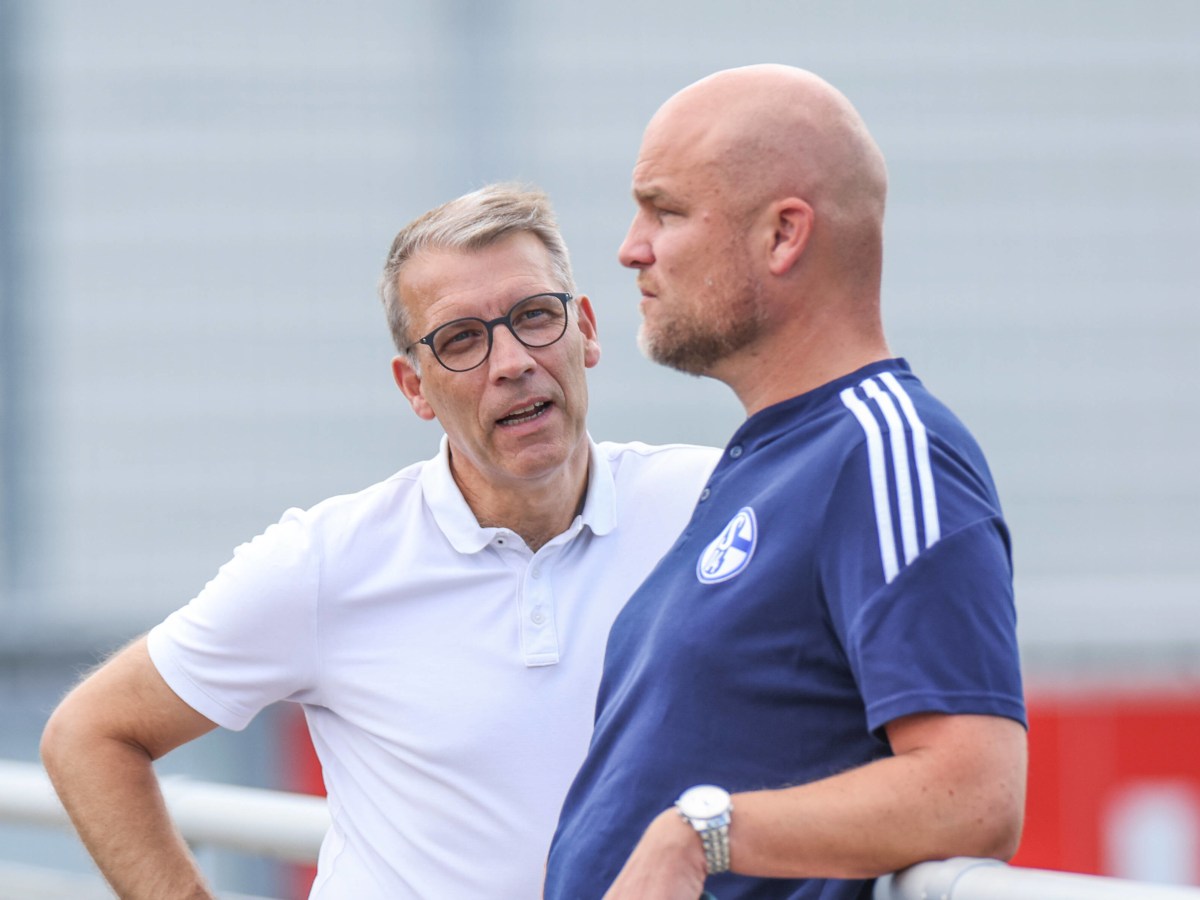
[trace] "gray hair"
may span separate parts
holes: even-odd
[[[554,276],[560,281],[560,289],[575,294],[576,290],[568,252],[548,197],[541,190],[513,183],[498,183],[484,187],[434,208],[406,225],[395,238],[388,253],[380,285],[380,293],[392,336],[398,350],[411,356],[410,315],[399,289],[399,275],[405,264],[424,249],[446,249],[468,251],[483,249],[514,233],[525,232],[534,234],[548,250]]]

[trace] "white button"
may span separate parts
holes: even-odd
[[[741,445],[736,445],[731,447],[729,451],[729,456],[734,459],[738,458],[743,454],[743,449]]]
[[[531,570],[532,577],[536,579],[540,577],[540,568],[536,567]]]
[[[536,625],[540,625],[546,620],[542,609],[538,606],[533,612],[531,616],[531,621]]]
[[[702,492],[698,501],[702,502],[706,501],[709,497],[711,493],[710,489],[706,487]]]

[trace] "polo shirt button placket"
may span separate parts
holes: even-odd
[[[554,622],[554,599],[552,591],[552,572],[547,569],[557,551],[552,548],[543,548],[528,564],[524,579],[522,620],[523,644],[526,653],[527,665],[545,665],[557,662],[559,650]]]

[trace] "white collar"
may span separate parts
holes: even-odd
[[[451,474],[448,438],[442,435],[439,453],[422,468],[420,483],[424,498],[438,526],[457,552],[467,554],[475,553],[489,545],[502,527],[481,527]],[[582,512],[576,519],[580,526],[588,526],[596,536],[612,532],[617,523],[616,494],[613,476],[608,459],[602,456],[589,434],[589,479]],[[573,525],[568,531],[573,533],[579,531]]]

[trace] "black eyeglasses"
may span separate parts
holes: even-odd
[[[562,338],[566,331],[568,321],[567,306],[572,297],[570,293],[545,292],[521,299],[511,307],[505,315],[489,321],[474,317],[460,318],[441,325],[409,347],[410,352],[418,342],[429,347],[440,364],[451,371],[462,372],[471,370],[483,364],[492,351],[494,327],[504,324],[520,343],[531,349],[542,348],[553,344]]]

